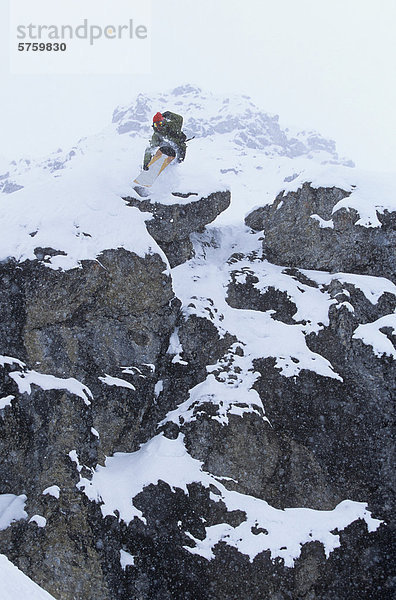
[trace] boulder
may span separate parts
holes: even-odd
[[[190,259],[193,254],[192,244],[189,237],[191,233],[202,231],[205,225],[210,223],[230,205],[231,195],[229,191],[212,192],[208,197],[199,198],[195,192],[185,194],[174,192],[171,204],[163,204],[156,202],[152,202],[148,199],[139,199],[135,197],[125,197],[124,199],[130,206],[134,206],[143,212],[150,212],[152,216],[148,218],[146,222],[148,231],[167,255],[171,268]],[[184,203],[178,203],[174,200],[178,197],[185,199]]]
[[[267,259],[272,262],[281,265],[334,272],[338,271],[383,276],[396,282],[396,213],[376,213],[382,227],[367,227],[358,225],[359,216],[355,209],[341,208],[333,213],[334,206],[351,193],[336,187],[324,187],[314,188],[307,182],[295,192],[280,193],[272,204],[257,209],[248,215],[245,220],[246,224],[255,230],[264,232],[263,250]]]

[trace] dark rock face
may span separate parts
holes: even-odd
[[[310,334],[306,339],[310,349],[328,359],[342,377],[342,381],[321,377],[309,371],[303,371],[298,377],[286,378],[280,374],[273,359],[257,360],[254,367],[262,374],[255,386],[259,392],[272,426],[260,435],[246,435],[246,444],[251,451],[253,440],[259,441],[259,447],[254,449],[250,460],[244,452],[243,467],[239,465],[234,471],[227,468],[227,433],[216,437],[222,449],[218,458],[216,445],[209,459],[222,464],[222,472],[234,477],[244,469],[246,479],[247,465],[254,465],[254,457],[260,457],[253,474],[261,480],[262,490],[255,488],[254,494],[265,498],[274,506],[306,505],[331,508],[342,498],[366,498],[372,511],[386,520],[389,528],[381,527],[370,540],[357,523],[352,525],[341,535],[342,545],[325,564],[320,553],[307,546],[294,569],[294,580],[288,592],[281,586],[280,598],[372,598],[391,597],[395,582],[387,558],[392,555],[394,544],[391,540],[394,531],[395,503],[394,491],[395,477],[393,462],[394,450],[393,432],[396,371],[394,360],[389,356],[375,357],[371,348],[352,336],[359,323],[372,322],[395,311],[396,296],[385,293],[375,307],[356,287],[334,280],[322,289],[338,301],[329,309],[329,325],[317,334]],[[233,307],[266,311],[272,309],[274,319],[290,324],[297,309],[284,293],[270,287],[261,294],[254,285],[259,280],[253,275],[248,275],[244,284],[237,283],[237,262],[229,284],[227,300]],[[308,279],[295,268],[283,270],[306,283]],[[204,433],[200,437],[202,447],[208,447],[213,438]],[[352,313],[345,305],[346,300],[355,309]],[[265,469],[270,468],[274,465],[266,478]],[[245,447],[240,439],[237,448]],[[195,448],[200,447],[199,441],[195,440]],[[286,452],[290,443],[292,452]]]
[[[263,248],[267,259],[276,264],[307,269],[317,269],[333,272],[340,271],[383,276],[396,281],[396,214],[392,213],[376,214],[382,225],[382,228],[369,228],[356,225],[359,217],[356,211],[352,209],[348,211],[343,208],[332,214],[332,210],[336,203],[350,194],[339,188],[313,188],[306,182],[298,191],[278,196],[273,204],[254,210],[245,220],[247,225],[258,231],[264,230],[265,237]],[[325,221],[333,220],[333,227],[321,227],[318,221],[310,215],[317,215]]]
[[[0,548],[18,567],[57,598],[97,598],[112,599],[112,594],[107,584],[105,570],[95,544],[97,533],[94,529],[91,515],[96,510],[81,496],[76,487],[78,476],[68,455],[72,447],[76,449],[83,460],[92,465],[96,464],[98,455],[95,438],[90,432],[92,417],[81,399],[65,392],[35,390],[31,395],[24,394],[18,397],[18,402],[6,409],[0,424],[0,452],[2,459],[0,466],[1,493],[25,493],[28,499],[26,509],[30,515],[45,515],[48,524],[42,528],[33,523],[22,521],[0,533]],[[59,499],[42,493],[46,488],[56,483],[60,488]],[[5,384],[10,379],[5,375]]]
[[[170,277],[164,274],[165,265],[159,255],[150,255],[143,258],[124,250],[106,250],[96,261],[84,261],[82,267],[66,272],[54,271],[37,262],[27,262],[17,266],[10,262],[1,268],[4,293],[0,301],[2,314],[8,316],[10,327],[3,323],[0,341],[0,353],[17,356],[31,365],[40,364],[40,371],[62,376],[66,374],[77,378],[95,370],[103,370],[125,363],[155,362],[164,342],[158,332],[172,330],[179,305],[174,296]]]
[[[281,509],[292,506],[331,510],[342,498],[337,489],[328,484],[326,479],[327,473],[318,463],[307,448],[281,432],[281,426],[276,430],[255,416],[244,416],[243,428],[238,417],[231,417],[229,425],[224,427],[209,418],[200,420],[186,428],[187,446],[193,456],[204,462],[205,469],[236,481],[243,472],[243,481],[237,484],[230,482],[227,488],[267,500],[270,505]]]
[[[288,233],[282,244],[266,233],[266,243],[289,258],[282,272],[299,283],[329,296],[329,323],[304,337],[309,349],[329,361],[340,378],[325,377],[307,369],[292,378],[282,375],[274,357],[257,358],[245,375],[257,374],[253,385],[264,405],[247,413],[243,395],[225,421],[219,418],[224,397],[216,404],[211,396],[192,405],[190,420],[182,410],[178,419],[165,421],[167,414],[188,400],[193,389],[207,379],[209,370],[218,383],[225,373],[231,383],[242,373],[238,365],[248,350],[236,336],[220,328],[223,316],[214,296],[206,298],[210,310],[189,314],[173,292],[171,279],[159,254],[140,257],[122,249],[108,251],[68,272],[52,271],[39,260],[20,264],[10,261],[1,266],[0,354],[16,357],[27,365],[6,360],[0,370],[0,398],[15,396],[0,413],[0,493],[26,494],[26,513],[46,517],[45,528],[23,519],[0,532],[0,551],[59,600],[227,600],[234,598],[281,600],[382,600],[393,597],[394,585],[391,561],[394,514],[394,472],[391,458],[395,367],[390,356],[378,356],[353,333],[361,323],[371,323],[395,311],[396,297],[387,291],[374,305],[357,286],[334,279],[321,287],[295,266],[340,265],[358,263],[356,255],[347,257],[355,225],[327,231],[338,235],[337,255],[330,257],[327,238],[319,239],[312,211],[329,220],[332,206],[346,193],[341,190],[312,190],[307,184],[302,190],[310,205],[304,216],[294,214],[308,237],[295,254]],[[388,523],[369,533],[365,521],[357,520],[340,532],[341,545],[327,557],[320,541],[305,543],[293,567],[286,567],[283,560],[263,550],[252,559],[222,540],[214,547],[212,561],[190,552],[211,526],[227,524],[236,529],[247,517],[242,509],[229,510],[214,484],[207,487],[195,480],[187,484],[188,494],[160,479],[152,483],[132,499],[145,518],[123,522],[117,510],[103,517],[100,504],[89,500],[78,486],[80,476],[90,480],[95,468],[117,452],[131,453],[161,433],[170,441],[183,436],[186,451],[230,491],[263,500],[278,509],[297,507],[331,511],[344,499],[368,503],[369,512]],[[189,234],[202,228],[230,204],[228,191],[189,203],[164,206],[129,197],[126,201],[153,215],[146,225],[173,265],[181,264],[193,254]],[[303,327],[294,298],[274,283],[260,287],[260,268],[265,260],[257,254],[240,254],[229,259],[229,281],[223,288],[226,303],[235,310],[265,313],[286,326]],[[280,219],[279,237],[292,225],[292,213],[301,198],[290,196],[276,213],[259,208],[247,222],[259,230]],[[376,260],[367,272],[383,275],[392,267],[387,242],[380,245]],[[37,376],[28,392],[16,385],[28,381],[31,373],[54,376],[52,387]],[[133,555],[133,564],[121,568],[120,551]],[[252,536],[268,536],[266,528],[258,524],[251,527]],[[59,499],[43,491],[53,485],[59,486]],[[308,253],[312,238],[321,245],[316,255]],[[394,330],[387,326],[380,331],[394,342]],[[78,393],[84,384],[93,395]],[[377,235],[388,236],[388,224]]]
[[[215,192],[204,198],[196,199],[186,204],[176,204],[164,205],[156,202],[152,203],[149,199],[144,200],[133,197],[123,198],[130,206],[134,206],[143,212],[150,212],[153,216],[146,222],[148,231],[164,251],[172,267],[184,262],[192,257],[193,249],[189,236],[192,232],[202,231],[203,227],[211,222],[230,205],[231,196],[229,191]],[[186,194],[175,194],[175,196],[196,196],[196,193]]]
[[[285,323],[292,324],[293,320],[292,317],[297,311],[296,307],[288,297],[286,292],[280,291],[273,287],[269,287],[264,293],[260,293],[253,285],[259,280],[250,274],[246,277],[246,283],[242,285],[235,281],[234,273],[232,275],[232,281],[228,287],[227,301],[230,306],[241,309],[251,309],[264,312],[267,310],[275,310],[274,318]]]
[[[328,484],[342,497],[351,497],[368,493],[375,511],[386,515],[391,510],[394,473],[388,458],[393,454],[392,428],[396,373],[394,360],[388,356],[376,357],[371,348],[352,336],[360,323],[371,323],[396,311],[396,296],[384,293],[374,306],[357,287],[334,280],[321,289],[336,301],[329,309],[329,325],[306,337],[308,348],[329,360],[343,381],[320,376],[308,370],[293,378],[284,378],[275,367],[275,361],[271,358],[256,361],[255,367],[262,374],[255,386],[259,392],[274,431],[287,432],[287,438],[307,449],[317,465],[326,475]],[[287,294],[271,287],[260,293],[254,285],[259,279],[252,274],[247,275],[245,283],[237,283],[238,263],[234,263],[236,268],[231,274],[227,300],[233,307],[266,311],[272,309],[272,318],[290,325],[298,309]],[[317,284],[295,269],[283,269],[296,279],[317,288]],[[289,493],[291,480],[289,474],[287,478]],[[296,461],[301,468],[302,460]],[[295,502],[289,498],[289,505]],[[341,430],[346,434],[339,436]]]
[[[64,390],[43,390],[35,386],[31,394],[19,394],[9,373],[19,369],[17,365],[6,366],[2,374],[1,397],[12,395],[16,397],[0,418],[0,471],[1,493],[27,494],[27,507],[28,514],[45,514],[48,525],[42,529],[33,524],[21,522],[1,533],[0,548],[23,570],[57,597],[66,599],[114,598],[114,567],[107,564],[109,547],[99,543],[103,521],[97,506],[91,504],[76,488],[79,476],[68,454],[74,449],[84,465],[94,467],[106,454],[138,447],[140,426],[145,413],[145,397],[153,395],[152,371],[144,363],[156,363],[174,327],[180,304],[174,295],[170,277],[164,274],[165,265],[158,255],[138,256],[121,249],[105,251],[96,261],[85,261],[80,268],[66,272],[54,271],[35,261],[18,265],[12,262],[2,265],[1,329],[0,354],[20,357],[32,369],[62,378],[74,377],[84,381],[95,396],[95,405],[85,405],[82,399]],[[134,386],[135,390],[104,385],[97,378],[106,374],[117,376]],[[59,500],[41,492],[55,484],[61,488]],[[120,366],[141,365],[134,375],[123,374]],[[99,441],[91,431],[93,426],[104,433]]]

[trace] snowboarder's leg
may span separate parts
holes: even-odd
[[[177,152],[178,151],[171,146],[168,146],[164,145],[166,146],[161,146],[160,151],[161,149],[162,154],[166,155],[166,156],[174,158],[176,156]]]

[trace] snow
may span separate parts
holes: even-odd
[[[188,472],[187,465],[194,465],[196,476],[199,470],[199,464],[188,456],[180,435],[177,443],[173,443],[161,434],[142,445],[140,450],[134,453],[117,453],[112,457],[106,458],[105,467],[97,465],[91,481],[81,477],[78,487],[83,490],[90,500],[102,500],[101,510],[103,516],[114,515],[115,510],[119,510],[120,518],[128,524],[135,516],[145,521],[141,511],[136,508],[130,500],[151,483],[157,483],[161,479],[167,481],[172,488],[179,487],[187,493],[187,484],[194,480],[193,471]]]
[[[13,357],[6,356],[0,355],[0,366],[4,367],[6,365],[13,365],[15,364],[21,367],[21,368],[25,367],[25,364],[21,361]]]
[[[217,177],[208,170],[208,164],[207,160],[196,162],[195,163],[190,155],[183,165],[181,170],[178,164],[173,163],[162,173],[160,178],[155,183],[151,189],[150,194],[150,202],[154,203],[157,202],[164,205],[181,204],[189,204],[200,199],[202,197],[207,197],[215,191],[223,191],[228,189],[228,185],[224,182],[220,183]],[[195,194],[186,198],[174,196],[170,192],[175,191],[182,194],[189,194],[192,192]],[[144,152],[144,143],[141,148]]]
[[[25,503],[27,499],[26,495],[0,494],[0,530],[6,529],[12,522],[22,519],[26,519],[28,516],[24,509]]]
[[[183,353],[183,349],[178,335],[178,328],[176,328],[170,337],[170,341],[169,346],[167,352],[169,354],[174,355],[172,359],[172,363],[178,363],[183,365],[187,365],[188,363],[180,358],[182,353]]]
[[[68,453],[68,455],[69,457],[72,462],[76,463],[76,467],[78,472],[81,472],[82,470],[82,466],[81,466],[79,461],[77,451],[75,450],[73,450]]]
[[[355,225],[372,228],[377,227],[381,227],[381,223],[378,218],[377,212],[382,213],[386,211],[396,211],[396,199],[394,174],[388,173],[381,173],[381,175],[370,172],[364,172],[356,182],[356,186],[353,190],[350,196],[338,202],[333,209],[333,214],[342,208],[353,209],[357,211],[360,217]]]
[[[52,375],[44,374],[32,370],[28,370],[24,372],[19,372],[15,371],[10,373],[10,377],[15,381],[21,394],[26,393],[31,394],[31,386],[36,385],[44,390],[66,390],[72,394],[76,395],[82,399],[87,406],[91,404],[89,398],[93,398],[92,394],[89,388],[74,378],[59,378]]]
[[[209,319],[217,328],[221,336],[227,332],[235,336],[248,350],[250,367],[253,360],[257,358],[274,357],[281,373],[288,377],[296,376],[303,369],[309,369],[323,376],[341,379],[328,360],[309,349],[305,341],[305,328],[303,324],[290,325],[273,319],[270,311],[265,312],[232,308],[226,301],[225,292],[235,266],[226,262],[236,246],[240,252],[252,245],[256,252],[261,247],[258,234],[254,235],[249,233],[247,228],[223,227],[220,231],[211,226],[203,236],[196,236],[195,258],[173,269],[172,274],[175,293],[182,302],[185,316],[192,314]],[[280,269],[267,263],[262,266],[258,262],[257,269],[263,269],[268,282],[283,279],[283,285],[298,298],[298,287],[304,290],[304,298],[307,298],[306,304],[299,302],[301,315],[312,310],[325,322],[327,317],[324,313],[322,303],[317,308],[311,297],[317,298],[321,294],[308,286],[296,285],[292,278],[282,277]],[[215,237],[215,247],[209,248],[211,236]],[[315,323],[306,330],[316,330],[319,324]],[[252,264],[241,262],[241,268]]]
[[[107,170],[106,159],[98,149],[97,153],[93,152],[74,161],[73,168],[64,169],[61,176],[56,178],[43,174],[42,181],[34,183],[10,195],[0,194],[0,216],[4,230],[0,243],[0,261],[12,255],[19,261],[36,258],[34,251],[37,247],[49,247],[66,253],[47,258],[46,265],[51,268],[70,269],[79,266],[81,260],[95,259],[105,249],[122,247],[141,256],[152,252],[153,247],[159,250],[147,232],[143,214],[138,209],[129,207],[125,203],[111,186],[111,179],[103,175]],[[120,179],[114,171],[111,174],[115,183]],[[118,148],[115,154],[120,155],[122,148]],[[106,153],[112,151],[109,146]]]
[[[8,395],[8,396],[1,398],[0,399],[0,410],[2,410],[7,406],[11,406],[11,401],[16,397],[12,395]]]
[[[103,382],[105,384],[110,386],[114,386],[121,387],[133,390],[134,391],[136,390],[135,386],[129,382],[123,379],[110,376],[106,374],[105,377],[99,377],[99,380]]]
[[[128,374],[140,377],[141,378],[146,378],[146,377],[138,367],[134,366],[122,366],[121,369],[123,374]],[[154,365],[150,364],[143,363],[143,365],[149,367],[150,371],[154,371],[155,369]]]
[[[30,518],[29,523],[35,523],[39,528],[43,528],[45,527],[47,522],[45,517],[44,517],[40,515],[35,515]]]
[[[382,328],[389,328],[394,332],[396,329],[396,314],[390,314],[382,317],[373,322],[359,325],[355,330],[353,334],[353,339],[358,339],[362,340],[364,344],[372,346],[374,353],[377,357],[388,356],[396,359],[396,350],[394,346],[387,336],[379,330]]]
[[[0,570],[1,592],[1,600],[57,600],[34,582],[8,560],[6,556],[0,554]]]
[[[134,560],[134,556],[129,553],[126,551],[121,549],[120,552],[120,561],[121,567],[124,571],[125,570],[127,566],[134,566],[135,562]]]
[[[318,215],[316,214],[312,214],[310,217],[318,222],[320,228],[328,228],[332,229],[334,228],[334,224],[332,220],[325,220]]]
[[[82,260],[95,260],[103,250],[110,248],[124,248],[141,256],[157,251],[167,263],[164,253],[146,231],[145,220],[151,216],[127,205],[121,197],[133,194],[132,181],[139,172],[144,151],[152,132],[150,125],[152,116],[159,107],[181,113],[185,117],[184,129],[189,138],[195,134],[195,139],[189,142],[186,159],[182,165],[171,164],[152,187],[151,202],[186,204],[219,190],[232,189],[232,204],[216,221],[216,226],[240,224],[247,213],[257,206],[272,203],[280,192],[296,191],[307,180],[315,187],[327,185],[341,187],[351,194],[335,207],[334,212],[343,207],[356,209],[360,216],[358,225],[371,227],[380,226],[376,213],[395,209],[394,175],[367,173],[351,167],[351,163],[337,156],[334,142],[325,139],[315,132],[291,132],[281,130],[277,116],[267,114],[254,105],[250,99],[240,96],[226,97],[196,90],[180,94],[175,90],[150,97],[140,94],[131,105],[119,108],[114,112],[113,122],[97,134],[82,139],[72,148],[65,152],[59,151],[40,161],[19,160],[8,166],[9,176],[2,183],[3,191],[0,195],[0,218],[3,224],[3,233],[0,243],[0,261],[13,256],[19,261],[35,258],[35,248],[52,248],[62,254],[43,257],[44,263],[49,268],[71,269],[79,266]],[[12,182],[24,188],[12,193],[6,193]],[[171,192],[195,194],[185,198],[173,196]],[[326,222],[318,215],[320,226],[331,226],[331,221]]]
[[[379,277],[364,275],[358,275],[350,273],[333,273],[331,274],[324,271],[320,271],[300,269],[301,273],[305,275],[311,280],[317,283],[321,286],[329,286],[332,280],[337,280],[344,284],[350,284],[359,289],[370,302],[375,306],[384,293],[396,294],[396,285],[384,277]]]
[[[243,365],[244,360],[237,360],[233,370],[224,373],[223,379],[219,373],[220,381],[210,373],[205,380],[191,389],[187,400],[181,404],[174,410],[170,411],[160,425],[171,422],[182,424],[196,420],[200,413],[199,407],[205,404],[213,404],[217,409],[217,413],[211,417],[224,425],[228,424],[230,414],[241,416],[246,413],[254,413],[266,419],[262,402],[257,392],[251,388],[257,378],[245,368],[238,375],[238,379],[234,380],[231,376],[235,375],[235,366]],[[215,371],[220,364],[212,367]]]
[[[17,365],[23,370],[19,371],[10,371],[9,376],[16,384],[20,394],[26,393],[31,395],[32,391],[32,385],[35,385],[46,391],[51,390],[65,390],[81,398],[88,407],[91,404],[92,394],[89,388],[74,378],[61,378],[48,374],[40,373],[34,370],[28,370],[23,362],[15,358],[1,355],[0,358],[0,366],[11,365],[9,366]],[[0,411],[7,406],[11,405],[11,401],[16,397],[13,395],[9,395],[0,399]]]
[[[163,380],[160,380],[156,382],[154,389],[154,393],[156,398],[158,398],[164,388],[163,384]]]
[[[148,485],[164,481],[174,490],[181,489],[188,495],[188,485],[198,481],[205,487],[211,489],[211,499],[216,502],[223,501],[229,511],[241,510],[246,514],[240,524],[234,527],[223,522],[207,528],[205,540],[198,540],[186,532],[195,543],[195,547],[184,546],[187,551],[200,555],[209,560],[214,557],[213,549],[220,540],[236,548],[252,560],[262,551],[270,550],[272,558],[279,557],[284,559],[286,566],[291,567],[300,555],[303,544],[317,540],[323,544],[327,556],[340,545],[339,535],[333,530],[340,531],[357,519],[364,519],[370,532],[376,530],[382,522],[371,517],[365,504],[348,500],[342,502],[331,511],[321,511],[305,508],[275,509],[263,500],[227,489],[217,477],[203,470],[202,463],[189,455],[184,444],[184,437],[181,433],[176,440],[170,440],[161,433],[143,445],[135,453],[117,453],[112,457],[106,458],[105,466],[97,466],[90,481],[81,477],[78,486],[93,501],[100,502],[103,517],[118,514],[120,519],[128,525],[135,517],[147,522],[141,511],[134,506],[133,499]],[[254,526],[265,529],[268,533],[253,534],[252,530]],[[213,494],[213,486],[218,492]]]
[[[91,430],[91,432],[95,437],[99,438],[100,436],[98,432],[95,428],[91,427],[90,432]]]
[[[59,499],[60,494],[60,490],[59,486],[55,485],[54,485],[46,488],[42,493],[44,495],[50,495],[57,499]]]
[[[244,510],[248,518],[239,525],[235,527],[225,523],[211,526],[206,528],[206,536],[204,540],[198,540],[190,534],[189,536],[196,544],[195,548],[183,547],[191,553],[200,555],[209,560],[214,558],[213,548],[221,541],[235,548],[240,552],[248,556],[251,562],[262,551],[269,550],[272,558],[283,558],[286,567],[294,567],[294,561],[300,556],[302,545],[313,541],[320,541],[323,545],[327,559],[332,551],[340,546],[339,534],[331,533],[335,530],[341,531],[354,521],[360,519],[366,522],[369,532],[375,531],[382,522],[371,517],[366,504],[346,500],[337,505],[332,511],[321,511],[303,508],[290,508],[283,510],[272,508],[265,502],[249,496],[244,497],[236,492],[226,492],[224,499],[228,510]],[[252,533],[254,527],[265,529],[266,533]]]

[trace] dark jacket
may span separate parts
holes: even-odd
[[[183,118],[179,117],[180,121],[178,122],[172,118],[173,113],[167,111],[163,113],[164,123],[162,127],[157,129],[153,126],[154,130],[150,143],[145,152],[143,167],[146,168],[152,157],[159,148],[164,150],[165,154],[176,156],[176,161],[181,162],[184,160],[186,152],[186,136],[181,130],[180,124]]]

